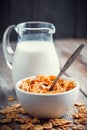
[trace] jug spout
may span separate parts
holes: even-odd
[[[35,22],[27,22],[18,24],[15,28],[15,29],[19,36],[19,41],[25,41],[26,39],[29,40],[42,40],[40,41],[47,40],[52,40],[52,34],[56,33],[55,32],[55,26],[53,24],[46,22],[37,22],[33,21]]]
[[[38,31],[42,31],[42,30],[46,32],[54,34],[55,32],[55,26],[51,23],[45,22],[41,22],[33,21],[31,22],[25,22],[18,24],[15,28],[16,32],[20,33],[18,32],[21,31],[25,31],[25,30],[29,31],[27,30],[32,31],[36,31],[34,30]]]

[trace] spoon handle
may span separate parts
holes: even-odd
[[[80,53],[84,46],[84,44],[81,44],[70,57],[65,64],[58,75],[57,76],[55,80],[53,82],[50,88],[50,90],[53,90],[53,88],[57,81],[64,73],[71,65],[75,60]]]

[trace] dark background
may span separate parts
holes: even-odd
[[[4,32],[6,28],[7,27],[12,24],[17,24],[21,22],[28,21],[43,21],[50,22],[54,24],[56,28],[56,33],[54,36],[54,38],[87,38],[87,0],[0,0],[0,40],[1,42],[2,38]],[[13,39],[15,39],[15,35],[13,35]]]

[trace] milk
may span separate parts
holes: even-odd
[[[13,66],[12,72],[13,78],[15,83],[19,80],[26,77],[31,76],[43,74],[44,75],[49,75],[58,74],[59,70],[59,63],[58,59],[53,43],[42,41],[25,41],[18,43],[18,44],[16,48],[15,55],[14,53]]]

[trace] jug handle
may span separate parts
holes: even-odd
[[[9,41],[10,37],[10,36],[11,31],[15,28],[15,25],[12,25],[8,27],[5,31],[3,37],[3,45],[2,43],[3,47],[3,51],[6,62],[9,68],[12,69],[12,64],[14,53],[14,52]]]

